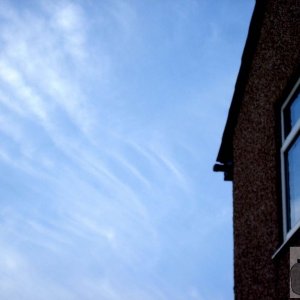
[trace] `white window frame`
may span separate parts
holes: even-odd
[[[284,241],[287,241],[300,227],[300,219],[292,228],[288,229],[288,220],[287,201],[287,181],[286,174],[285,157],[285,153],[296,137],[300,131],[300,118],[296,123],[288,134],[289,135],[285,136],[285,117],[284,113],[286,108],[292,100],[294,96],[296,91],[300,85],[300,77],[284,103],[281,108],[281,136],[282,138],[280,158],[281,160],[281,175],[282,197],[282,205],[283,221],[283,225]]]

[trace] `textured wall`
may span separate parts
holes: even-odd
[[[288,299],[289,289],[289,250],[287,246],[273,261],[271,257],[282,242],[281,200],[279,158],[279,141],[280,135],[278,105],[282,100],[287,87],[295,76],[299,67],[300,57],[300,0],[286,0],[278,1],[274,0],[267,2],[261,33],[250,71],[233,140],[234,178],[233,182],[234,194],[234,227],[235,291],[236,299]],[[300,238],[293,243],[300,242]]]

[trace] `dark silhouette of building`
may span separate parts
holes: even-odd
[[[224,179],[233,182],[234,230],[234,290],[236,299],[289,299],[290,287],[290,267],[289,254],[291,246],[300,246],[300,68],[300,0],[257,0],[250,25],[235,89],[214,170],[224,172]]]

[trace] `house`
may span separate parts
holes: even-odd
[[[225,180],[232,181],[233,187],[234,260],[234,290],[236,299],[290,299],[290,248],[300,246],[300,81],[300,0],[257,0],[251,21],[234,92],[214,170],[223,172]],[[294,296],[300,298],[296,293]]]

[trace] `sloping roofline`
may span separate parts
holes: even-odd
[[[232,180],[233,145],[233,137],[245,89],[248,79],[253,59],[257,46],[261,31],[261,29],[265,12],[266,0],[257,0],[254,8],[243,53],[241,61],[240,69],[238,74],[232,101],[230,106],[226,123],[223,133],[222,139],[216,161],[219,162],[214,165],[214,171],[219,171],[224,172],[224,180]]]

